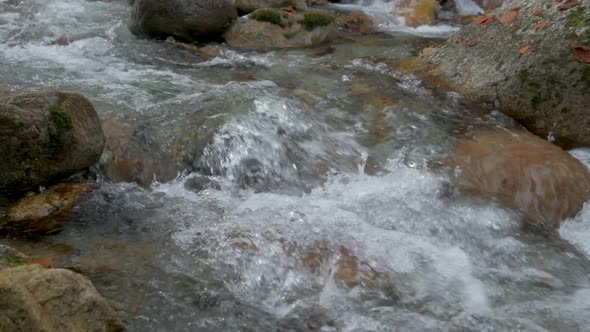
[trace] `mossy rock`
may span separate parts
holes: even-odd
[[[250,14],[249,18],[256,20],[256,21],[267,22],[277,25],[281,26],[282,24],[282,14],[280,11],[272,9],[259,9]]]
[[[335,22],[335,17],[329,14],[318,12],[311,11],[304,13],[304,17],[299,23],[303,25],[306,30],[310,31],[318,27],[327,26]]]

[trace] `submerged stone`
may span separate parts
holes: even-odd
[[[562,149],[525,131],[491,130],[483,130],[458,141],[451,155],[443,163],[452,167],[454,183],[481,196],[494,198],[507,205],[522,211],[532,220],[549,226],[558,227],[565,219],[575,217],[586,201],[590,199],[590,173],[586,166]]]

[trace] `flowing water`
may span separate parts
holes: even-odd
[[[560,228],[560,236],[522,230],[519,213],[453,189],[445,177],[430,170],[433,162],[449,150],[456,133],[478,126],[513,126],[498,112],[465,105],[458,94],[432,92],[419,80],[395,70],[397,63],[416,54],[434,38],[446,36],[457,28],[445,25],[414,31],[391,21],[380,25],[381,33],[340,40],[330,45],[311,49],[260,53],[240,52],[221,45],[209,46],[215,56],[196,54],[175,44],[134,38],[126,28],[128,9],[124,1],[42,0],[0,0],[0,84],[9,87],[50,87],[80,91],[94,102],[110,141],[97,173],[100,189],[71,213],[71,221],[62,233],[33,242],[2,240],[56,258],[56,263],[85,273],[125,319],[131,331],[590,331],[590,206]],[[571,153],[590,165],[590,151],[578,150]],[[344,8],[375,12],[375,3]]]

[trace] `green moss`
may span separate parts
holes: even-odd
[[[281,25],[282,21],[282,17],[281,13],[277,10],[269,9],[260,9],[250,14],[250,18],[256,20],[256,21],[267,22],[277,25]]]
[[[73,129],[73,123],[71,117],[67,113],[67,111],[64,106],[60,105],[55,105],[49,108],[49,120],[51,123],[51,127],[49,133],[48,151],[51,155],[51,158],[57,159],[59,154],[62,150],[64,146],[64,136],[69,130]]]
[[[527,82],[529,78],[529,74],[528,71],[529,70],[523,69],[519,71],[518,75],[521,81],[523,82]]]
[[[281,3],[281,7],[289,7],[291,6],[296,7],[296,5],[295,1],[291,0],[286,0]]]
[[[309,32],[317,27],[325,26],[329,25],[335,21],[335,17],[331,15],[323,13],[317,12],[305,12],[303,20],[299,21]]]
[[[0,265],[2,265],[10,268],[25,265],[26,263],[22,258],[11,256],[0,256]]]
[[[49,110],[49,119],[58,131],[66,131],[72,129],[73,127],[72,121],[66,110],[63,106],[59,105],[53,105]]]
[[[582,6],[578,6],[578,7],[571,11],[570,15],[569,16],[569,25],[572,27],[577,28],[586,27],[590,26],[590,17],[586,16],[584,11],[584,7]]]
[[[590,87],[590,66],[585,66],[580,70],[581,76],[580,80],[584,83],[589,87]]]
[[[539,106],[547,100],[539,95],[535,95],[531,100],[531,105],[533,109],[538,109]]]

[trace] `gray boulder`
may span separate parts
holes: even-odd
[[[209,0],[134,0],[129,28],[134,34],[164,39],[170,36],[186,41],[190,41],[215,38],[220,36],[229,25],[237,16],[237,11],[230,1],[222,0],[213,1]]]
[[[453,87],[469,98],[493,103],[532,132],[544,138],[550,137],[563,148],[590,146],[590,63],[585,63],[575,52],[590,54],[590,0],[565,0],[561,2],[538,0],[516,0],[484,16],[477,17],[474,22],[464,27],[452,38],[426,55],[425,60],[434,71],[449,79]]]
[[[76,93],[53,91],[28,91],[14,94],[0,93],[0,154],[4,160],[0,163],[0,192],[25,191],[34,187],[67,177],[98,162],[101,155],[105,141],[100,121],[91,103],[84,97]]]

